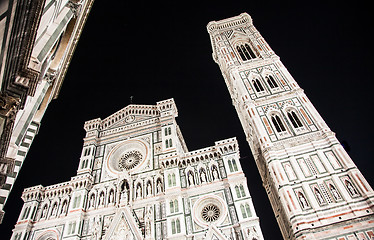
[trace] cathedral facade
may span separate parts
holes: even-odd
[[[284,239],[374,239],[374,194],[373,190],[303,91],[262,36],[253,25],[251,17],[245,13],[238,16],[223,20],[210,22],[207,27],[209,33],[213,51],[213,59],[219,66],[245,133]]]
[[[40,240],[51,239],[187,239],[242,239],[259,240],[263,239],[258,219],[240,162],[239,147],[235,138],[218,141],[212,146],[192,151],[188,150],[176,120],[178,112],[173,99],[169,99],[153,105],[137,105],[131,104],[103,120],[97,119],[86,122],[84,126],[86,133],[76,176],[69,181],[45,187],[39,185],[25,189],[22,195],[24,203],[21,213],[13,231],[12,240],[26,239]]]

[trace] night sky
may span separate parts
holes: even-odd
[[[281,235],[241,126],[219,68],[213,60],[209,36],[206,30],[207,22],[236,16],[243,12],[250,14],[256,27],[302,88],[329,126],[335,133],[370,184],[374,184],[373,165],[372,111],[373,93],[372,54],[373,15],[368,1],[313,2],[309,4],[302,1],[213,1],[209,4],[201,0],[199,4],[161,1],[96,1],[89,16],[68,71],[58,99],[51,102],[42,121],[41,128],[33,143],[5,208],[6,214],[0,229],[1,239],[9,239],[23,203],[20,197],[24,188],[41,184],[46,186],[70,180],[76,173],[85,133],[83,126],[84,122],[99,117],[103,119],[128,105],[132,95],[134,104],[155,104],[159,101],[174,97],[179,113],[177,121],[190,151],[213,145],[217,141],[237,136],[242,157],[241,161],[265,239],[281,239]]]

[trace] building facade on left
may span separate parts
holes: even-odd
[[[0,2],[0,223],[4,215],[3,208],[35,135],[38,131],[41,119],[50,101],[57,98],[65,75],[85,22],[94,0],[6,0]]]

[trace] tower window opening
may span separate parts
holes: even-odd
[[[300,120],[295,112],[296,111],[289,111],[287,114],[287,115],[291,122],[294,128],[298,128],[303,126]]]
[[[257,92],[261,92],[265,90],[264,89],[259,79],[255,78],[257,79],[253,79],[252,82],[253,86],[254,86]]]
[[[267,81],[267,82],[271,88],[277,88],[278,86],[278,85],[272,75],[269,75],[265,77]]]
[[[277,115],[273,115],[272,117],[271,115],[271,120],[277,131],[278,132],[282,132],[286,131],[286,130],[279,116]]]
[[[256,58],[256,56],[251,48],[248,44],[243,44],[245,45],[240,45],[236,47],[237,50],[240,56],[243,61],[252,60],[250,59]]]

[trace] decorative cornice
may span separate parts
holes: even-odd
[[[7,56],[6,69],[3,78],[3,82],[2,91],[7,93],[12,96],[20,98],[21,105],[19,106],[22,108],[25,102],[27,95],[33,96],[36,89],[39,72],[29,68],[28,67],[37,32],[42,14],[45,1],[41,0],[28,0],[17,3],[17,5],[14,17],[15,20],[13,26],[9,44],[9,49]]]

